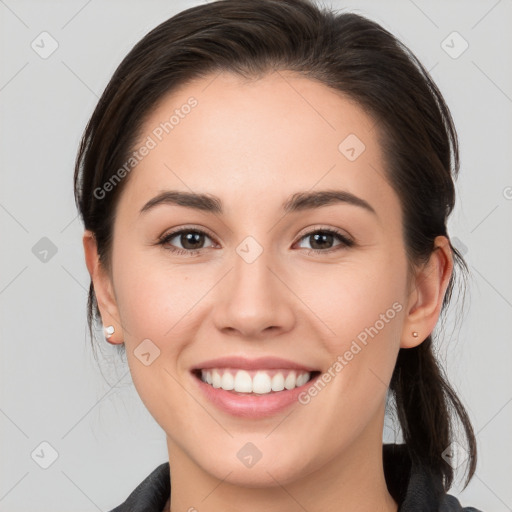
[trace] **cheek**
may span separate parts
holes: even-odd
[[[164,341],[168,338],[174,338],[176,332],[183,328],[183,321],[193,306],[204,293],[203,286],[199,280],[189,276],[194,270],[188,270],[185,274],[183,267],[177,266],[173,267],[164,265],[157,260],[148,258],[143,253],[121,258],[117,263],[115,279],[117,304],[123,324],[128,332],[128,342],[132,343],[147,338]]]
[[[327,364],[332,377],[333,386],[329,385],[336,395],[353,401],[352,406],[358,410],[362,407],[367,409],[367,413],[379,405],[386,392],[398,353],[405,309],[405,263],[400,255],[395,253],[393,257],[383,251],[383,257],[372,257],[372,261],[367,260],[364,264],[359,260],[350,265],[340,265],[337,269],[333,266],[323,280],[326,284],[322,289],[324,293],[310,291],[308,304],[311,308],[329,329],[324,326],[322,331],[329,333],[322,338],[326,351],[330,356],[330,360]]]
[[[191,289],[191,279],[178,270],[168,270],[133,257],[126,258],[119,262],[117,269],[116,293],[118,297],[117,304],[125,332],[124,338],[127,360],[134,385],[142,401],[157,423],[175,428],[177,424],[187,421],[188,415],[187,408],[188,404],[183,398],[182,368],[179,367],[180,356],[192,339],[191,335],[197,328],[194,321],[193,306],[205,292]],[[175,410],[182,410],[185,414],[176,419]],[[197,411],[190,411],[190,415],[197,415]]]
[[[363,343],[366,338],[377,336],[384,338],[395,338],[400,329],[404,298],[405,280],[404,265],[399,256],[393,261],[389,256],[373,257],[347,259],[337,264],[317,268],[313,275],[310,269],[307,279],[302,279],[295,284],[294,289],[310,310],[309,318],[315,316],[321,320],[321,327],[329,346],[329,353],[339,353],[351,340],[359,338]]]
[[[186,348],[194,341],[194,337],[201,325],[201,298],[205,297],[215,280],[206,278],[196,265],[166,265],[164,258],[150,258],[142,251],[138,252],[124,252],[124,257],[118,257],[114,265],[114,278],[117,304],[122,324],[127,358],[134,383],[143,401],[151,412],[164,409],[161,403],[162,399],[173,401],[183,393],[173,376],[181,379],[183,372],[181,356]],[[167,390],[161,394],[155,393],[157,389]],[[118,255],[123,253],[120,245]]]

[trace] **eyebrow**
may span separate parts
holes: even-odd
[[[347,191],[339,190],[323,190],[321,191],[313,191],[299,192],[295,193],[291,196],[283,203],[282,208],[285,213],[289,213],[313,209],[335,204],[347,204],[360,207],[376,215],[377,214],[373,207],[365,200]],[[216,214],[223,214],[222,202],[220,198],[211,194],[194,193],[174,190],[166,190],[149,200],[141,209],[139,215],[144,213],[159,205],[176,205]]]

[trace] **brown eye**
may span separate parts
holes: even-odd
[[[167,249],[178,254],[191,255],[197,255],[203,247],[206,238],[211,238],[204,231],[193,229],[183,229],[165,235],[159,240],[159,244],[163,246]],[[175,247],[176,242],[182,246],[180,247]],[[170,242],[175,239],[177,240],[173,243]]]
[[[322,253],[337,251],[339,248],[350,247],[355,243],[340,232],[330,229],[321,229],[319,230],[312,231],[301,237],[301,240],[307,239],[311,246],[309,253]],[[341,242],[333,246],[336,239]]]
[[[190,256],[198,255],[204,247],[205,239],[212,239],[205,231],[194,229],[182,229],[167,234],[160,238],[158,244],[163,246],[166,249],[176,254]],[[308,240],[312,247],[309,249],[308,254],[312,253],[316,254],[329,253],[345,248],[353,246],[354,242],[343,234],[333,229],[317,229],[302,236],[300,240]],[[175,247],[178,243],[182,247]],[[336,239],[339,243],[335,244]]]

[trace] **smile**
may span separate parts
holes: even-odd
[[[314,372],[296,370],[292,369],[252,370],[248,370],[228,368],[210,368],[208,369],[200,370],[200,377],[202,381],[210,385],[214,388],[220,388],[224,390],[247,394],[257,394],[262,395],[285,390],[291,390],[304,385],[311,379]]]

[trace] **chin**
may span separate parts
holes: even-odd
[[[288,458],[283,458],[283,453],[276,449],[269,458],[262,454],[259,460],[251,460],[248,456],[246,462],[243,461],[244,456],[242,451],[241,461],[236,453],[232,455],[210,452],[211,457],[206,460],[197,461],[205,471],[218,479],[240,487],[254,488],[273,487],[286,484],[305,476],[311,471],[311,465],[305,461],[303,453],[298,452],[290,453]]]

